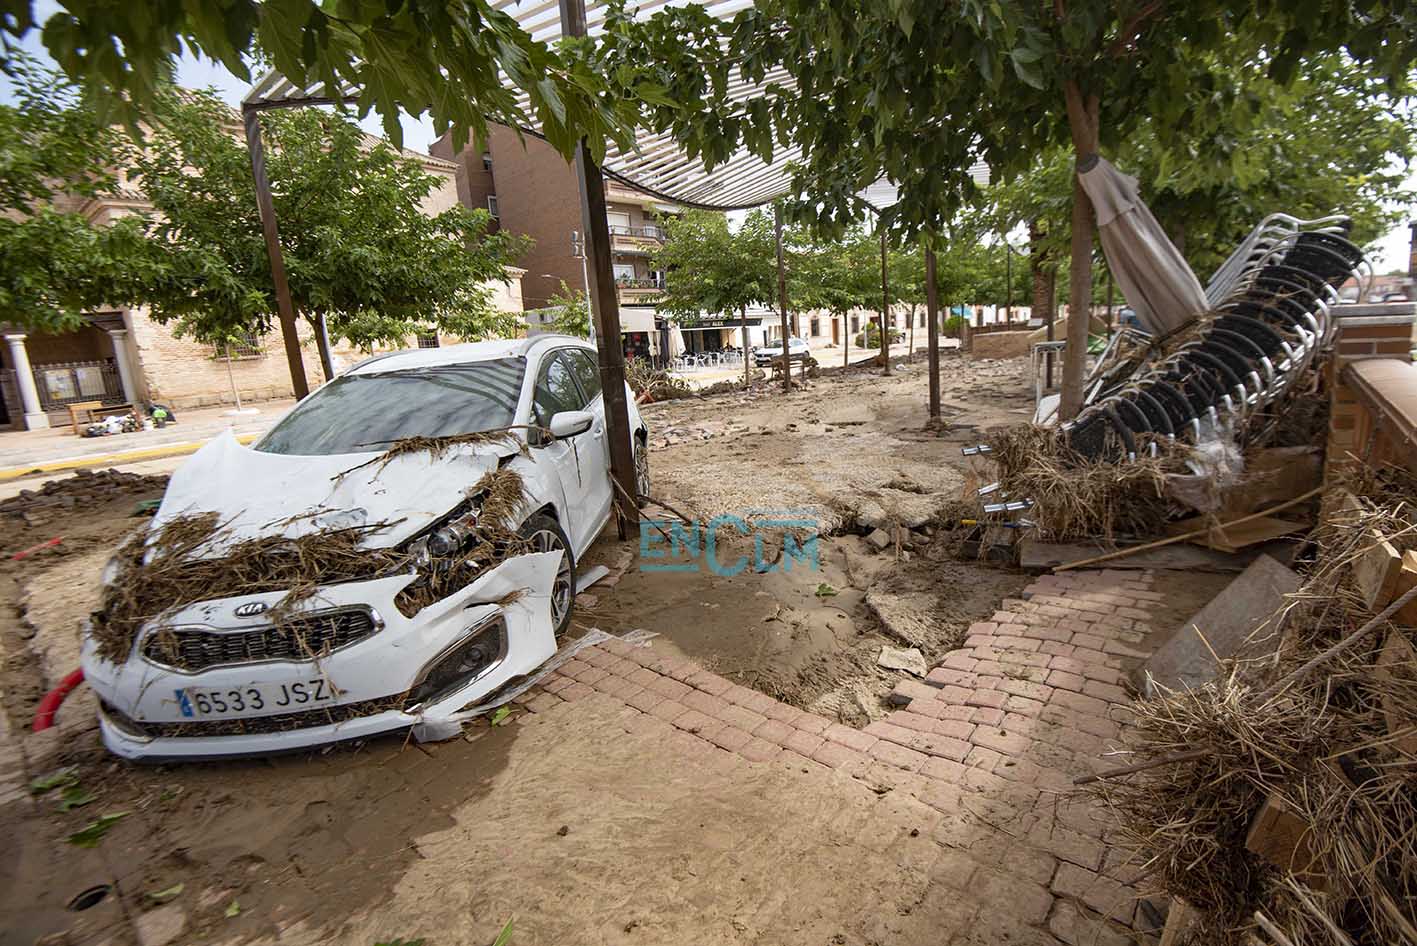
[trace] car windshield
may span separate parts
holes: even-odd
[[[439,437],[502,428],[512,424],[525,370],[525,360],[519,357],[391,372],[342,376],[329,383],[292,410],[254,448],[262,452],[291,455],[332,455],[383,450],[397,440],[414,436]]]

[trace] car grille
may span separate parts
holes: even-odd
[[[302,661],[316,659],[365,639],[377,631],[379,623],[368,608],[325,611],[293,618],[278,625],[235,630],[219,630],[205,627],[185,626],[158,630],[147,637],[143,649],[144,656],[152,662],[181,671],[194,672],[217,666],[277,661]]]
[[[403,708],[408,699],[405,693],[394,696],[283,714],[248,718],[173,722],[139,722],[104,702],[102,710],[119,728],[143,736],[155,738],[189,738],[263,734],[294,731],[349,721]]]

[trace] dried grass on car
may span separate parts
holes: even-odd
[[[1226,664],[1219,680],[1203,687],[1132,704],[1128,763],[1142,764],[1198,751],[1199,757],[1172,761],[1133,775],[1100,781],[1096,791],[1115,813],[1124,843],[1149,884],[1183,900],[1197,911],[1198,923],[1186,941],[1195,944],[1234,944],[1267,924],[1291,942],[1325,946],[1417,942],[1417,760],[1412,741],[1417,713],[1417,666],[1390,663],[1384,656],[1385,635],[1397,634],[1412,645],[1413,631],[1387,624],[1283,686],[1278,683],[1369,623],[1382,605],[1371,607],[1355,581],[1353,563],[1373,547],[1372,528],[1389,535],[1413,528],[1402,513],[1417,493],[1395,501],[1363,497],[1360,509],[1332,514],[1315,534],[1318,556],[1303,585],[1276,617],[1277,651],[1261,660]],[[1274,798],[1303,825],[1297,856],[1282,867],[1248,849],[1245,842],[1265,800]]]
[[[268,536],[229,542],[228,530],[215,513],[175,517],[150,533],[133,535],[117,552],[118,573],[104,590],[99,609],[92,618],[92,634],[101,657],[117,662],[126,659],[142,626],[155,618],[200,601],[279,591],[286,593],[267,616],[279,628],[322,586],[357,580],[364,581],[418,570],[421,578],[399,595],[398,606],[407,616],[465,586],[506,559],[530,550],[514,531],[526,496],[525,482],[515,470],[504,468],[487,472],[468,493],[482,498],[474,541],[453,555],[421,565],[410,551],[368,547],[365,540],[389,527],[385,522],[317,531],[294,537]]]
[[[1183,451],[1172,444],[1158,440],[1159,456],[1144,455],[1124,463],[1086,458],[1069,447],[1057,428],[1021,424],[993,432],[988,440],[1001,488],[1012,499],[1031,498],[1035,504],[1026,515],[1038,524],[1039,537],[1059,541],[1100,538],[1111,544],[1120,535],[1146,536],[1161,532],[1168,520],[1170,504],[1166,494],[1167,473],[1186,472]]]

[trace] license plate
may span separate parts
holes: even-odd
[[[219,688],[186,687],[175,691],[177,702],[183,716],[191,718],[225,718],[276,714],[281,712],[296,711],[334,702],[339,694],[330,682],[322,678],[279,684],[261,684]]]

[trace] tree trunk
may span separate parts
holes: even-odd
[[[744,363],[744,375],[745,389],[749,387],[751,383],[750,373],[751,369],[750,348],[748,336],[748,326],[746,304],[741,309],[742,356]],[[784,338],[784,346],[786,346],[786,342]],[[784,347],[784,355],[787,351]]]
[[[1072,215],[1069,314],[1063,372],[1059,419],[1065,422],[1076,417],[1082,406],[1091,302],[1091,259],[1094,229],[1093,207],[1075,172]],[[1064,87],[1069,123],[1077,160],[1082,161],[1098,151],[1098,99],[1096,95],[1084,96],[1075,79],[1067,79]]]
[[[850,327],[847,315],[844,312],[841,317],[843,341],[843,368],[849,367]]]
[[[327,324],[323,311],[316,311],[315,316],[315,333],[318,353],[326,383],[334,379],[334,370]]]
[[[913,362],[913,336],[915,324],[917,320],[916,311],[916,304],[913,302],[910,303],[908,330],[909,334],[907,361]]]
[[[880,258],[882,305],[880,320],[881,335],[880,340],[881,355],[884,365],[883,375],[891,376],[890,351],[890,340],[887,323],[889,308],[889,299],[887,265],[887,237],[886,230],[882,226],[880,240]]]

